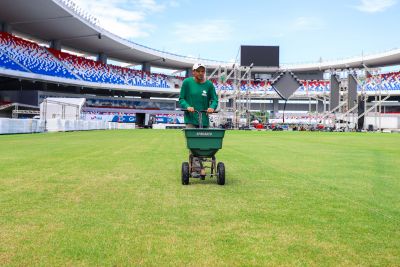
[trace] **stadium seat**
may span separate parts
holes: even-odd
[[[91,82],[116,84],[147,87],[170,88],[169,84],[168,84],[166,75],[144,72],[103,63],[56,50],[49,48],[48,50],[62,62],[70,68],[77,75],[83,80]]]
[[[34,73],[53,76],[73,79],[77,79],[68,69],[45,49],[36,44],[14,36],[8,33],[0,32],[0,46],[5,59],[10,59],[22,68],[18,69],[18,67],[14,68],[14,63],[7,64],[10,68],[25,71],[27,70]]]

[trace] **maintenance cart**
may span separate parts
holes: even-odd
[[[189,184],[189,178],[199,178],[203,180],[208,176],[211,178],[216,177],[219,185],[225,185],[225,166],[223,162],[217,163],[215,156],[218,150],[222,148],[222,142],[225,131],[224,129],[211,129],[202,127],[202,114],[207,111],[196,111],[199,116],[199,128],[187,129],[183,129],[187,143],[187,147],[190,151],[189,158],[189,162],[183,162],[181,176],[183,186]],[[206,169],[211,169],[208,175]]]

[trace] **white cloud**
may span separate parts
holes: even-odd
[[[87,11],[91,15],[92,15],[99,19],[101,27],[124,38],[130,39],[149,36],[156,26],[146,22],[146,18],[152,14],[159,12],[163,12],[166,6],[156,2],[156,0],[98,0],[94,1],[90,0],[74,0],[78,6]]]
[[[308,31],[319,30],[323,28],[324,24],[324,23],[321,19],[314,17],[297,17],[293,22],[291,26],[291,29],[297,31]]]
[[[180,7],[180,3],[179,2],[175,0],[172,0],[168,2],[169,6],[174,7]]]
[[[154,0],[137,0],[137,3],[141,8],[142,9],[152,12],[160,12],[164,10],[166,6],[158,3]],[[134,1],[129,1],[134,3],[136,2]]]
[[[174,33],[179,40],[185,43],[206,43],[218,41],[225,41],[230,38],[233,31],[233,27],[231,26],[231,22],[227,20],[209,20],[205,21],[198,21],[190,23],[186,23],[176,24],[175,27]]]
[[[397,0],[361,0],[361,1],[358,6],[356,6],[357,9],[363,12],[369,13],[373,13],[380,12],[384,11],[394,5],[397,4]]]

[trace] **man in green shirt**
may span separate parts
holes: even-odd
[[[217,108],[218,104],[218,99],[215,88],[212,82],[205,79],[205,73],[206,69],[204,65],[200,63],[195,63],[192,69],[193,77],[186,78],[183,82],[180,93],[179,103],[182,108],[187,110],[184,115],[184,121],[188,128],[199,128],[199,120],[198,115],[195,111],[202,111],[206,110],[208,112],[202,114],[202,124],[204,128],[209,128],[209,119],[208,114],[212,113]]]

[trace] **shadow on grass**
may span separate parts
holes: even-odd
[[[227,186],[231,186],[237,184],[237,181],[235,180],[229,180],[229,178],[226,178],[225,183],[225,185],[221,185],[223,186],[217,184],[217,179],[215,178],[207,178],[204,180],[202,180],[198,178],[190,178],[189,182],[189,186],[206,186],[204,185],[213,186],[218,186],[222,187]]]

